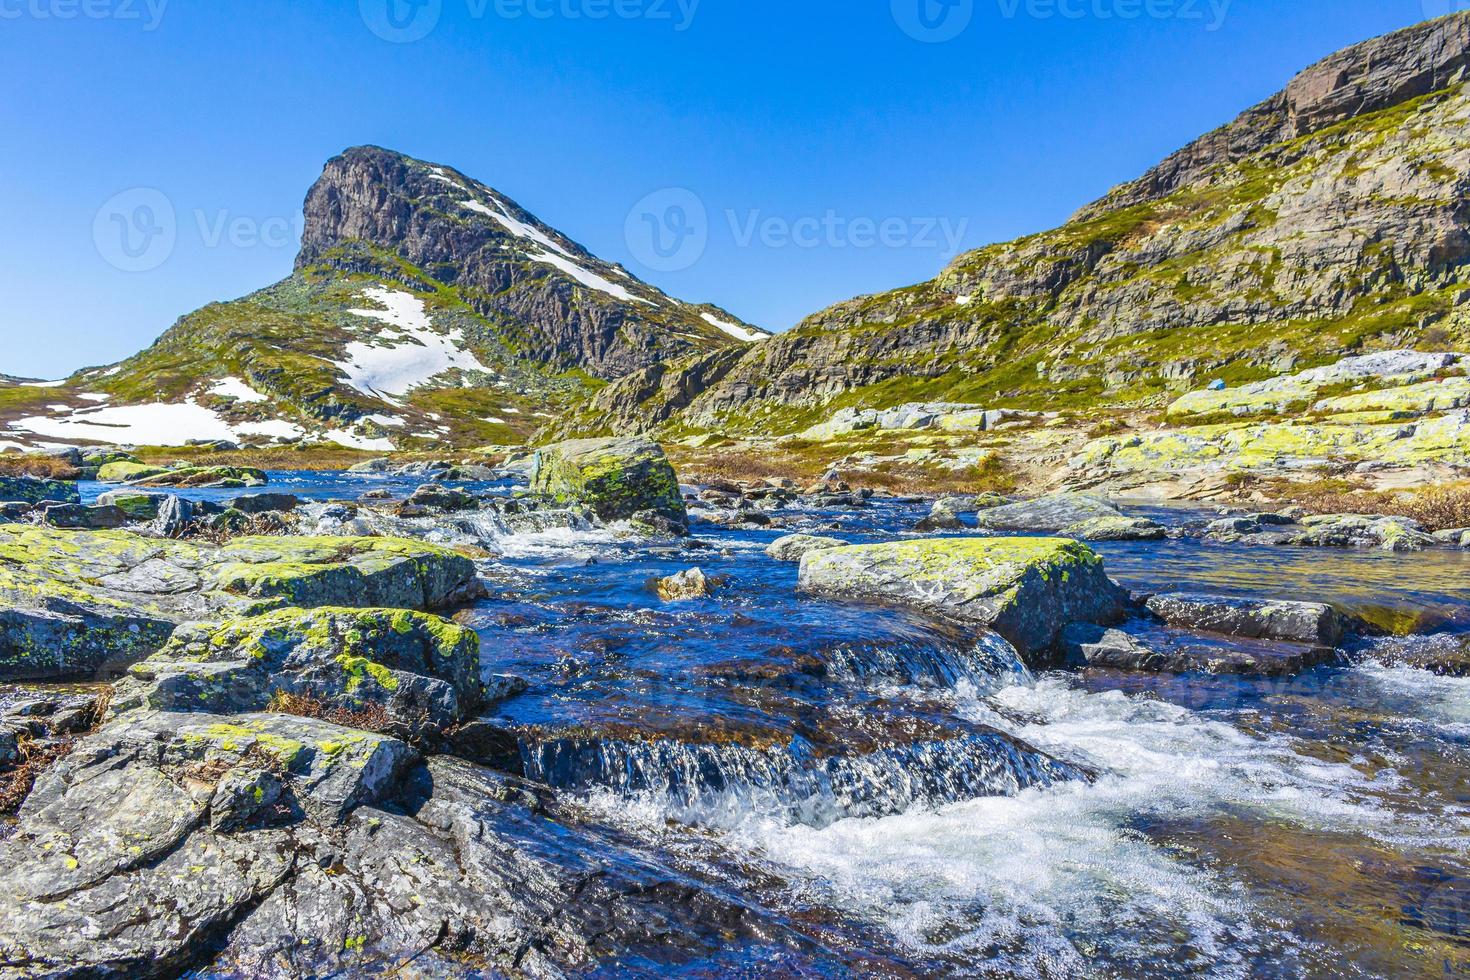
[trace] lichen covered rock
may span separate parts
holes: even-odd
[[[984,528],[999,530],[1053,532],[1088,521],[1121,518],[1123,513],[1104,499],[1086,494],[1061,493],[985,509],[980,512],[977,522]]]
[[[116,688],[112,703],[113,713],[141,710],[238,712],[263,711],[280,694],[293,695],[354,713],[375,706],[383,709],[395,732],[414,739],[434,736],[467,717],[481,703],[478,636],[472,631],[432,615],[403,610],[324,608],[310,610],[286,609],[220,625],[190,624],[180,628],[162,650],[132,667]]]
[[[480,588],[472,562],[448,550],[424,543],[388,538],[241,538],[222,548],[188,542],[145,538],[123,531],[70,531],[22,525],[0,525],[0,679],[84,678],[119,671],[159,649],[181,622],[244,617],[284,606],[354,606],[423,609],[443,608],[476,596]]]
[[[766,554],[775,560],[787,562],[799,562],[804,555],[808,553],[847,546],[848,542],[837,538],[804,534],[793,534],[784,536],[771,543],[766,549]]]
[[[47,501],[54,501],[64,503],[81,503],[77,484],[73,482],[27,477],[0,477],[0,501],[35,504]]]
[[[649,511],[687,526],[687,515],[674,470],[660,446],[645,438],[634,437],[619,439],[592,439],[567,441],[542,448],[536,455],[531,484],[534,491],[547,494],[562,503],[582,505],[603,522],[628,521],[641,512]]]
[[[1094,518],[1063,528],[1061,535],[1083,541],[1125,541],[1158,540],[1165,538],[1169,532],[1166,527],[1150,519],[1119,516]]]
[[[1032,662],[1040,662],[1055,648],[1063,627],[1073,622],[1107,623],[1119,617],[1126,599],[1124,591],[1107,577],[1101,558],[1084,545],[1068,540],[1049,538],[954,538],[847,547],[809,553],[802,559],[799,589],[811,594],[900,605],[995,630]]]

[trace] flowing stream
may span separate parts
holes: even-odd
[[[787,917],[828,947],[882,959],[871,971],[899,976],[1437,976],[1470,973],[1470,681],[1389,665],[1395,645],[1457,642],[1470,628],[1470,554],[1446,551],[1404,555],[1208,544],[1192,539],[1101,545],[1112,577],[1135,591],[1174,589],[1318,601],[1431,634],[1356,643],[1344,663],[1283,680],[1089,671],[1032,675],[998,636],[957,634],[896,610],[798,598],[795,565],[772,561],[763,550],[778,535],[806,530],[864,543],[908,533],[928,505],[888,501],[860,509],[778,511],[780,529],[730,529],[696,520],[690,542],[656,542],[565,526],[518,532],[481,515],[423,529],[430,538],[479,541],[494,557],[481,562],[492,595],[459,617],[482,635],[485,674],[518,674],[528,690],[493,707],[491,720],[515,740],[504,765],[581,799],[598,821],[692,865]],[[756,946],[712,962],[637,965],[661,976],[814,975],[823,957],[788,964],[783,949]],[[273,474],[273,488],[313,499],[350,499],[370,487],[408,491],[416,481],[328,474]],[[712,599],[662,603],[646,583],[696,565],[725,581]],[[1188,509],[1130,508],[1176,526],[1207,515]],[[509,495],[509,483],[470,488]]]

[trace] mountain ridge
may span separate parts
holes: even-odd
[[[592,410],[559,426],[559,432],[660,428],[795,433],[843,407],[885,407],[920,401],[985,402],[986,406],[1097,411],[1160,408],[1180,391],[1214,378],[1243,383],[1364,350],[1412,346],[1429,334],[1441,342],[1466,335],[1464,272],[1470,255],[1470,103],[1464,69],[1470,61],[1470,15],[1462,13],[1353,45],[1297,75],[1282,91],[1091,204],[1059,228],[961,254],[932,280],[835,304],[751,352],[696,355],[640,371],[598,393]]]
[[[19,448],[44,441],[174,443],[192,440],[242,441],[320,439],[377,451],[437,444],[520,443],[556,414],[614,378],[664,359],[762,339],[767,335],[719,307],[676,300],[615,264],[607,263],[500,192],[455,170],[378,147],[360,145],[330,159],[306,196],[303,243],[289,278],[235,300],[210,304],[177,320],[152,346],[116,364],[83,370],[60,384],[0,386],[0,443]]]

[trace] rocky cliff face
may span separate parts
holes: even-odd
[[[1457,15],[1355,46],[1302,73],[1286,90],[1085,209],[1063,228],[962,255],[933,281],[843,303],[813,316],[795,330],[738,356],[700,357],[659,371],[655,393],[646,374],[627,379],[599,394],[595,424],[622,429],[670,419],[706,426],[796,428],[847,404],[882,406],[922,400],[983,401],[995,407],[1163,406],[1177,392],[1217,376],[1240,383],[1355,352],[1464,342],[1470,323],[1463,315],[1470,250],[1470,107],[1463,73],[1470,56],[1470,15]]]

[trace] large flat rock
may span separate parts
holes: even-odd
[[[339,606],[432,609],[450,606],[474,596],[479,587],[473,562],[450,551],[424,543],[388,538],[241,538],[224,547],[143,537],[124,531],[85,532],[17,525],[0,525],[0,680],[89,677],[119,670],[160,648],[181,622],[238,618],[285,606]]]
[[[1083,494],[1056,494],[983,510],[976,519],[981,527],[997,530],[1043,532],[1054,532],[1090,522],[1121,519],[1124,515],[1118,509],[1099,497]]]
[[[1072,622],[1108,623],[1119,616],[1126,600],[1125,592],[1107,577],[1100,557],[1086,546],[1071,540],[1051,538],[957,538],[901,542],[830,549],[803,556],[798,587],[806,593],[904,606],[995,630],[1032,662],[1055,649],[1062,629]]]
[[[1337,610],[1325,603],[1271,600],[1183,593],[1156,595],[1147,601],[1148,610],[1172,627],[1245,638],[1284,641],[1333,647],[1340,643],[1347,628],[1347,621]]]

